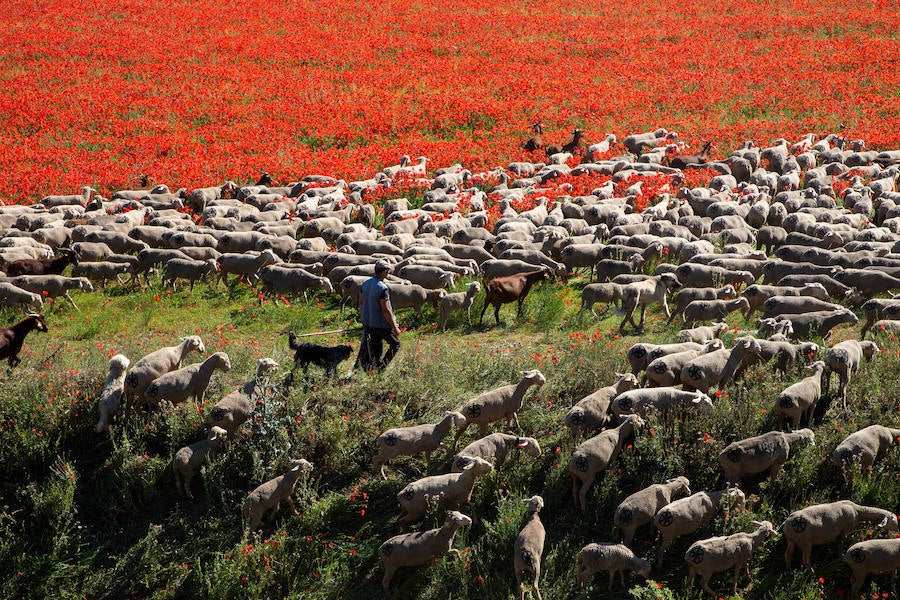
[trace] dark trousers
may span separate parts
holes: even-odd
[[[386,368],[399,350],[400,346],[399,339],[393,335],[389,328],[374,328],[364,327],[360,348],[355,366],[362,367],[366,372],[375,369],[380,371]],[[387,342],[388,349],[382,358],[383,342]]]

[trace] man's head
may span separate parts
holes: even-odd
[[[378,260],[375,264],[375,275],[381,279],[383,279],[389,274],[392,269],[391,264],[384,260]]]

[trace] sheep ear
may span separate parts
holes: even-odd
[[[700,403],[702,400],[702,395],[698,393],[698,395],[692,398],[692,402],[696,404]]]
[[[301,469],[301,464],[297,464],[297,465],[292,467],[290,470],[291,472],[295,472]]]
[[[463,470],[468,470],[472,469],[475,465],[475,462],[473,461],[469,461],[464,467],[463,465]]]
[[[752,522],[753,525],[758,527],[762,525],[763,522],[754,520]]]
[[[521,439],[517,440],[517,445],[519,449],[523,449],[528,447],[530,445],[529,444],[528,440],[524,440],[520,438]]]
[[[888,524],[888,520],[889,520],[887,516],[886,516],[878,523],[877,527],[882,528],[883,528]]]

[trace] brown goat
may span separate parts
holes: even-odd
[[[18,356],[23,344],[25,338],[30,331],[35,330],[46,332],[48,331],[44,316],[40,314],[29,314],[25,318],[10,326],[0,330],[0,360],[7,358],[10,370],[20,363],[21,359]]]
[[[708,161],[709,153],[711,146],[711,142],[707,141],[704,145],[700,153],[688,155],[679,155],[672,158],[668,161],[668,166],[679,169],[684,169],[690,166],[698,166],[703,165]]]
[[[583,130],[576,128],[572,132],[571,136],[567,142],[561,146],[557,145],[550,145],[546,147],[546,152],[548,157],[561,152],[575,153],[575,151],[581,148],[584,134]]]
[[[542,148],[543,144],[542,134],[543,134],[542,124],[540,122],[536,122],[531,126],[534,133],[534,135],[527,140],[523,145],[523,149],[529,152],[533,152]]]
[[[58,257],[43,259],[22,259],[13,261],[8,265],[6,270],[8,276],[13,277],[23,275],[41,275],[50,274],[61,275],[64,269],[70,264],[74,265],[77,264],[77,256],[73,253],[68,251]]]
[[[496,323],[499,324],[499,311],[502,304],[518,301],[518,309],[517,314],[521,314],[523,303],[533,285],[537,282],[549,278],[549,271],[546,267],[535,271],[520,273],[508,276],[495,278],[486,284],[486,296],[484,306],[479,321],[480,325],[489,304],[494,306],[495,318]]]

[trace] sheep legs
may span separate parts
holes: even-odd
[[[382,587],[386,598],[390,599],[389,585],[396,571],[396,567],[390,566],[384,566],[385,574],[382,580]]]
[[[64,294],[65,298],[71,303],[76,310],[80,310],[74,301],[70,296],[68,291],[67,290]]]

